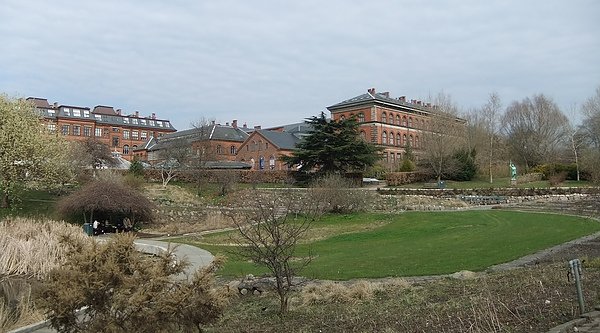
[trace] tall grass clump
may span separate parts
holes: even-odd
[[[16,218],[6,218],[0,222],[0,276],[20,276],[38,278],[42,278],[51,270],[59,266],[66,258],[68,248],[61,243],[68,239],[75,239],[84,242],[92,242],[83,232],[80,227],[71,225],[64,222],[46,221],[18,217]]]

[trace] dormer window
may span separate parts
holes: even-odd
[[[140,119],[140,123],[143,125],[146,125],[147,124],[146,119]]]
[[[127,124],[129,123],[129,118],[125,117],[123,117],[123,122]]]
[[[90,114],[89,110],[83,110],[83,115],[85,118],[89,118]]]
[[[138,119],[136,118],[134,118],[131,120],[133,124],[137,125],[138,123]]]
[[[79,109],[73,109],[73,116],[76,117],[81,117],[81,113]]]
[[[63,111],[64,114],[68,116],[70,116],[70,109],[68,108],[64,108]]]

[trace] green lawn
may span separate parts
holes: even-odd
[[[311,252],[315,258],[302,275],[322,279],[345,280],[355,278],[372,278],[392,276],[408,276],[444,274],[464,270],[481,271],[492,265],[509,261],[535,252],[600,230],[600,223],[584,218],[551,214],[493,210],[478,211],[442,212],[408,212],[400,214],[361,214],[341,216],[329,216],[316,223],[310,237],[319,236],[314,240],[298,247],[298,256],[304,256]],[[189,238],[175,240],[199,246],[216,254],[226,255],[229,259],[220,274],[226,276],[238,276],[250,273],[260,274],[266,271],[248,262],[241,261],[232,254],[232,247],[213,245],[223,242],[228,236],[224,234],[206,235],[201,244]]]
[[[55,217],[55,208],[56,202],[60,197],[47,191],[35,190],[29,190],[24,192],[21,198],[21,201],[17,203],[10,209],[6,209],[0,208],[0,218],[7,216],[40,217],[40,216],[51,217]]]

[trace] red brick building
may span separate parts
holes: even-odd
[[[398,98],[391,98],[389,92],[377,93],[373,87],[366,93],[328,107],[331,114],[332,119],[337,120],[346,118],[355,117],[359,123],[360,134],[362,138],[383,148],[383,160],[390,164],[395,164],[401,161],[407,145],[411,146],[416,154],[422,147],[422,133],[428,128],[430,113],[435,109],[431,104],[416,100],[407,101],[405,95]]]
[[[189,147],[191,154],[200,158],[202,162],[227,161],[235,161],[236,157],[241,145],[250,136],[247,132],[249,129],[245,127],[239,129],[236,119],[230,124],[223,125],[214,123],[196,128],[189,129],[165,135],[161,137],[151,139],[136,149],[135,154],[140,159],[148,162],[152,164],[162,160],[161,151],[165,149],[169,149],[169,145],[175,141],[180,141],[176,144]]]
[[[152,137],[159,137],[165,134],[177,131],[168,120],[156,118],[154,113],[147,117],[140,116],[138,112],[128,115],[123,115],[120,109],[115,110],[113,107],[98,105],[91,110],[89,107],[67,105],[49,104],[47,99],[30,97],[26,99],[33,103],[51,132],[63,135],[69,141],[77,141],[94,138],[108,145],[112,151],[118,153],[127,160],[132,160],[134,150],[145,143]]]
[[[255,129],[240,147],[237,158],[238,161],[244,162],[250,164],[253,170],[288,170],[289,166],[280,160],[282,156],[290,156],[298,143],[301,139],[310,129],[310,125],[303,123],[298,123],[267,129]]]

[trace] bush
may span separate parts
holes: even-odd
[[[179,262],[175,264],[169,251],[151,259],[134,249],[133,236],[121,233],[104,244],[94,243],[91,247],[69,239],[66,245],[70,250],[70,255],[63,266],[52,271],[44,282],[40,292],[40,303],[46,310],[52,327],[61,332],[158,332],[201,331],[202,326],[215,320],[221,315],[227,300],[225,289],[213,289],[214,270],[219,266],[217,262],[205,269],[197,271],[190,280],[175,280],[174,276],[183,272],[185,265]],[[86,305],[85,315],[78,315],[78,310]]]
[[[553,176],[556,180],[556,175],[564,174],[564,180],[577,180],[577,168],[576,164],[549,163],[549,164],[538,165],[532,169],[532,172],[537,173],[541,173],[543,176],[543,180],[550,180]]]
[[[408,159],[404,159],[399,169],[400,172],[411,172],[415,170],[415,166],[413,162],[412,161]]]
[[[375,197],[373,191],[364,190],[356,188],[352,181],[336,174],[330,174],[318,179],[312,184],[312,188],[309,194],[321,202],[326,203],[325,211],[333,213],[347,213],[365,211],[372,207]]]
[[[461,149],[453,155],[454,172],[450,173],[447,177],[451,180],[462,181],[469,181],[473,179],[477,173],[477,166],[475,162],[476,153],[474,149],[470,151],[465,149]]]

